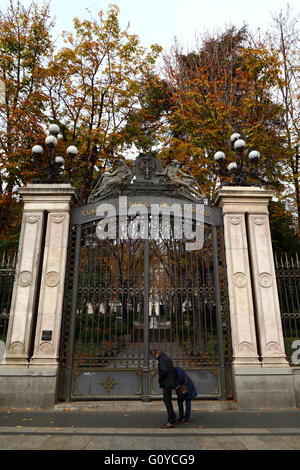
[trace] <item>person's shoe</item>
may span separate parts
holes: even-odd
[[[165,423],[167,424],[161,426],[162,429],[167,429],[176,427],[174,425],[174,424],[167,422],[169,423]]]
[[[175,420],[175,424],[181,424],[185,422],[183,418],[178,418]]]

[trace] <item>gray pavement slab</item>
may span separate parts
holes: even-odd
[[[261,440],[259,436],[246,436],[242,435],[244,436],[239,436],[239,439],[241,443],[245,446],[247,450],[260,450],[258,451],[264,450],[268,450],[268,448]]]
[[[224,450],[224,449],[216,438],[215,436],[199,436],[201,437],[197,437],[197,439],[200,450],[209,450],[207,451],[214,450]]]
[[[222,436],[218,435],[220,436],[216,436],[216,440],[220,443],[221,447],[225,450],[246,450],[246,446],[240,441],[239,436]]]
[[[29,409],[0,409],[0,450],[42,450],[46,451],[59,450],[70,451],[74,450],[131,451],[183,451],[190,452],[202,450],[300,450],[300,410],[270,410],[264,411],[216,410],[208,409],[204,410],[194,409],[192,413],[193,418],[188,425],[179,425],[172,429],[165,430],[159,427],[166,421],[166,413],[164,408],[159,405],[147,409],[131,407],[128,412],[123,408],[108,408],[104,411],[99,407],[84,409],[33,410]]]
[[[8,409],[6,410],[0,410],[0,429],[5,426],[27,428],[39,426],[56,428],[62,427],[115,428],[117,429],[128,428],[158,429],[166,420],[166,411],[154,409],[150,411],[131,411],[127,412],[121,411],[101,411],[91,410],[69,411],[54,411],[24,410]],[[280,430],[284,429],[292,431],[296,428],[300,428],[300,410],[278,411],[253,411],[249,412],[232,410],[233,411],[215,411],[217,412],[205,411],[201,412],[197,411],[192,412],[192,417],[191,422],[187,425],[181,425],[176,428],[185,429],[185,431],[191,428],[220,428],[237,429],[262,429],[271,428]]]

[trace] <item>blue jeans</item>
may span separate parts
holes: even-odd
[[[188,422],[190,418],[191,410],[191,400],[185,399],[187,400],[180,400],[178,398],[177,403],[178,401],[179,418],[185,420],[183,421]],[[183,406],[184,401],[185,401],[185,415],[184,412],[184,404]]]

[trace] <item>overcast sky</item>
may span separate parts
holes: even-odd
[[[72,20],[76,15],[80,18],[89,17],[85,9],[89,8],[95,15],[100,9],[107,11],[109,4],[117,4],[120,9],[120,21],[122,29],[130,22],[130,32],[139,36],[143,46],[148,46],[153,43],[159,43],[167,53],[176,37],[184,48],[193,48],[195,35],[200,35],[207,30],[211,32],[218,28],[222,29],[226,26],[232,25],[241,26],[247,23],[253,32],[259,27],[263,30],[267,30],[272,20],[272,13],[279,13],[282,8],[285,12],[287,3],[289,3],[295,16],[300,14],[300,0],[247,0],[127,0],[50,0],[52,15],[56,17],[55,35],[59,35],[62,30],[72,30]],[[10,0],[0,0],[1,9],[5,9]],[[20,0],[26,6],[32,2],[29,0]],[[37,0],[38,5],[44,1]]]

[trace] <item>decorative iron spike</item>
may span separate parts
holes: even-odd
[[[1,263],[1,267],[4,268],[5,266],[5,257],[6,253],[4,251],[3,254]]]
[[[287,253],[285,253],[286,265],[287,268],[289,268],[289,263],[287,255]]]

